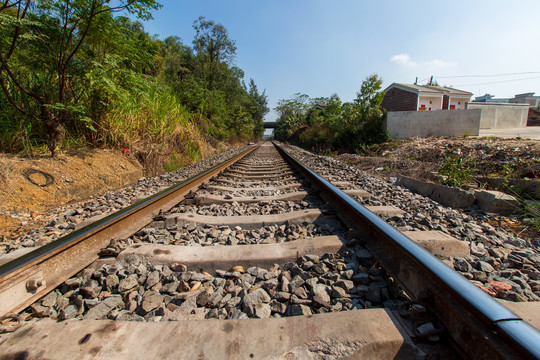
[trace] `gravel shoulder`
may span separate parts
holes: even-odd
[[[371,198],[363,201],[363,205],[388,205],[395,206],[403,210],[405,214],[382,219],[401,231],[413,231],[438,230],[466,243],[470,250],[470,255],[463,257],[448,257],[438,256],[445,264],[457,271],[491,296],[506,300],[518,302],[529,301],[540,301],[540,242],[537,237],[527,238],[507,227],[499,225],[501,216],[476,209],[458,210],[443,206],[429,198],[413,193],[404,188],[397,186],[386,176],[375,177],[367,173],[334,158],[316,155],[294,146],[288,146],[288,151],[315,171],[331,180],[348,181],[370,192]]]
[[[416,138],[386,143],[372,148],[366,157],[353,154],[341,154],[335,157],[340,162],[358,169],[376,178],[387,181],[391,181],[401,175],[424,181],[432,182],[436,181],[434,176],[444,162],[445,154],[452,153],[476,163],[474,176],[527,179],[540,179],[540,140],[513,138],[514,139],[492,137],[476,138],[451,138],[431,137],[429,138]],[[540,232],[532,227],[519,216],[494,216],[488,221],[491,225],[499,227],[525,238],[532,239],[540,238]],[[472,188],[477,188],[484,185],[473,182],[466,186]]]

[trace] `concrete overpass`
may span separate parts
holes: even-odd
[[[277,125],[277,122],[273,121],[275,122],[263,122],[264,128],[267,129],[275,129]]]

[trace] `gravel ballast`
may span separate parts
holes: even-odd
[[[330,180],[348,181],[371,193],[372,197],[364,201],[363,205],[393,205],[407,212],[385,220],[400,230],[416,231],[429,230],[439,230],[469,244],[471,255],[463,258],[440,258],[447,264],[492,296],[511,301],[540,301],[540,243],[538,239],[530,240],[521,238],[500,228],[493,227],[486,221],[496,218],[495,214],[487,213],[474,207],[465,211],[448,208],[428,198],[411,192],[405,188],[397,186],[391,181],[382,180],[329,157],[318,156],[294,146],[286,146],[286,150],[315,171]]]

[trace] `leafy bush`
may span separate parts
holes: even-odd
[[[196,32],[192,47],[184,45],[178,37],[172,36],[162,40],[145,32],[142,24],[124,17],[113,17],[114,10],[126,10],[144,20],[150,18],[150,11],[160,7],[154,0],[116,1],[118,7],[108,7],[109,1],[81,2],[55,0],[43,2],[6,1],[0,4],[0,56],[2,60],[0,101],[0,151],[16,152],[31,151],[33,147],[47,146],[53,155],[55,150],[63,145],[75,147],[88,145],[125,146],[130,144],[156,142],[167,152],[167,148],[188,149],[185,145],[194,139],[237,141],[259,137],[263,134],[262,119],[268,110],[265,92],[260,93],[252,79],[246,87],[243,71],[232,63],[237,48],[223,26],[201,17],[193,24]],[[26,4],[31,4],[27,11],[23,9]]]
[[[472,180],[472,175],[477,171],[474,159],[465,159],[459,155],[450,150],[445,153],[443,163],[438,170],[440,175],[442,175],[441,183],[444,185],[456,187],[461,187]]]
[[[296,94],[292,99],[279,101],[275,109],[278,113],[277,128],[274,134],[277,140],[294,142],[306,148],[325,148],[353,152],[360,152],[368,146],[389,140],[388,134],[384,129],[384,120],[386,115],[381,108],[383,94],[381,90],[382,80],[375,74],[368,77],[362,84],[361,89],[353,103],[343,103],[335,93],[328,98],[319,98],[311,99],[305,94]]]

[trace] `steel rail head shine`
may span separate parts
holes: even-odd
[[[528,324],[507,308],[493,299],[476,286],[403,234],[316,173],[274,142],[277,149],[289,161],[320,188],[339,209],[359,227],[378,239],[376,246],[387,247],[403,256],[397,263],[394,257],[385,263],[379,259],[385,268],[390,269],[399,274],[402,263],[407,262],[412,264],[414,268],[421,270],[425,281],[436,288],[429,288],[430,292],[438,298],[457,305],[461,309],[447,309],[447,313],[438,314],[443,322],[450,332],[459,333],[470,333],[465,328],[469,325],[483,328],[484,332],[505,340],[507,344],[492,344],[505,347],[502,359],[509,355],[534,359],[540,359],[540,332]],[[465,324],[456,320],[453,316],[463,310],[470,314],[459,314],[475,323]],[[412,284],[405,282],[400,283],[413,293],[417,290],[418,284]],[[471,348],[477,347],[480,355],[483,350],[481,344],[472,344]],[[494,339],[485,339],[490,342]]]

